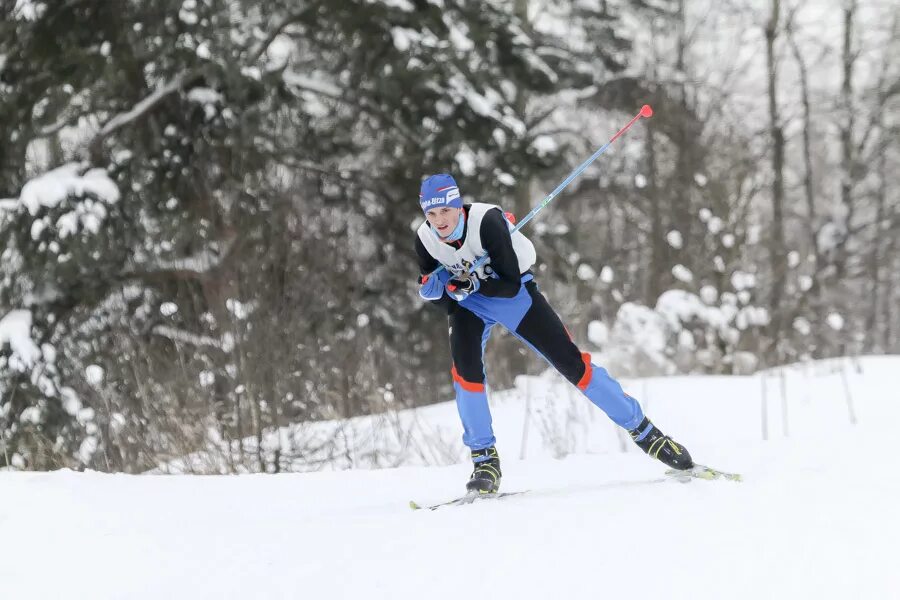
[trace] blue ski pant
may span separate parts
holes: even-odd
[[[499,323],[528,345],[582,392],[593,403],[603,410],[615,423],[628,430],[638,426],[643,418],[643,412],[637,401],[623,391],[619,383],[610,376],[605,369],[591,363],[589,354],[580,352],[558,316],[541,293],[530,275],[526,275],[517,295],[511,298],[489,297],[476,293],[463,300],[449,318],[451,353],[453,361],[452,374],[457,406],[464,430],[463,443],[473,450],[488,448],[496,444],[485,387],[486,378],[483,361],[484,349],[493,326]]]

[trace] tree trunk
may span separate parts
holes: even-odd
[[[880,284],[882,255],[880,251],[883,225],[886,221],[886,202],[887,190],[886,179],[887,173],[885,156],[887,149],[886,141],[882,140],[878,154],[877,167],[877,172],[879,179],[878,189],[876,195],[876,212],[869,266],[871,286],[871,293],[869,310],[866,320],[866,350],[878,353],[886,349],[880,346],[880,340],[877,331],[879,307],[881,289]],[[883,137],[883,129],[885,124],[881,123]]]
[[[676,148],[674,180],[674,203],[672,209],[672,224],[682,234],[683,244],[681,251],[683,256],[690,256],[692,245],[692,220],[691,191],[694,171],[693,148],[697,141],[690,136],[688,119],[681,119],[673,128],[674,137],[673,142]],[[685,0],[678,0],[676,72],[684,74],[686,67],[685,57],[687,46]],[[687,84],[684,77],[679,87],[680,95],[678,99],[683,115],[693,114],[689,107]]]
[[[804,311],[811,324],[814,343],[813,355],[816,356],[823,346],[824,341],[822,328],[823,322],[819,315],[822,305],[822,287],[821,282],[822,270],[825,266],[823,257],[820,251],[817,239],[820,224],[815,202],[814,173],[812,161],[812,115],[807,65],[793,34],[792,23],[788,23],[789,41],[798,67],[803,115],[802,138],[802,149],[804,167],[803,186],[807,215],[806,221],[808,242],[813,258],[812,286],[801,295],[801,306],[812,309]]]
[[[783,178],[785,141],[778,110],[777,65],[775,54],[775,43],[777,39],[780,16],[780,0],[772,0],[772,12],[765,30],[767,57],[768,93],[770,120],[770,133],[772,140],[772,161],[773,177],[772,200],[772,224],[769,244],[770,266],[772,273],[772,285],[770,299],[770,342],[775,350],[775,360],[779,361],[783,358],[778,343],[785,321],[784,292],[786,273],[784,220],[783,215],[784,193],[784,182]]]
[[[853,133],[855,125],[852,82],[855,58],[852,46],[852,35],[856,5],[855,0],[846,2],[843,12],[844,19],[842,61],[843,77],[840,100],[841,113],[840,118],[841,164],[840,198],[844,210],[845,226],[849,232],[853,216],[854,208],[852,197],[853,183],[855,175]],[[845,238],[837,254],[836,267],[836,275],[839,280],[845,276],[847,261],[847,242]]]
[[[645,139],[648,173],[647,190],[649,197],[651,225],[651,265],[647,272],[648,276],[644,301],[647,306],[654,306],[661,293],[664,291],[670,266],[667,260],[668,250],[666,244],[663,216],[663,204],[658,185],[657,160],[654,138],[654,128],[651,120],[645,123]]]

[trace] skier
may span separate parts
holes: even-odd
[[[629,434],[644,452],[677,470],[691,469],[694,464],[687,450],[661,431],[645,417],[639,404],[602,368],[591,363],[590,356],[577,348],[557,314],[540,292],[531,269],[537,257],[533,245],[521,232],[510,233],[514,222],[513,217],[495,205],[481,203],[463,204],[457,183],[450,174],[431,175],[422,183],[419,202],[427,220],[418,228],[415,246],[421,273],[419,294],[423,299],[445,308],[449,316],[452,376],[458,410],[464,430],[463,442],[470,449],[474,468],[466,487],[469,492],[496,493],[500,486],[501,472],[485,387],[483,351],[492,327],[499,323],[537,352]],[[469,276],[468,270],[486,250],[489,259]],[[433,276],[429,276],[440,264],[446,268]]]

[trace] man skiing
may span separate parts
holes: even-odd
[[[474,469],[466,486],[468,491],[488,494],[498,492],[501,472],[485,387],[483,351],[492,327],[499,324],[530,346],[617,424],[627,430],[638,447],[677,471],[691,469],[694,464],[687,449],[662,432],[645,417],[639,404],[602,368],[591,363],[590,356],[577,348],[560,319],[539,290],[531,269],[537,257],[533,245],[520,231],[512,232],[512,217],[497,206],[483,203],[463,204],[459,189],[451,174],[436,174],[422,182],[419,202],[427,220],[418,228],[415,246],[421,273],[419,294],[422,298],[445,308],[449,316],[452,367],[451,371],[458,409],[464,430],[463,441],[471,451]],[[485,251],[489,258],[470,275],[468,270]],[[430,277],[441,264],[445,269]]]

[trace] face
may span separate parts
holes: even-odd
[[[425,214],[428,221],[433,228],[438,232],[439,236],[446,238],[453,232],[457,225],[462,213],[462,209],[451,207],[441,207],[428,210]]]

